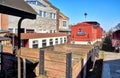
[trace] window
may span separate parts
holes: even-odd
[[[39,29],[39,33],[47,33],[47,30],[45,29]]]
[[[45,5],[37,0],[25,0],[26,2],[32,4],[40,6],[47,7]]]
[[[46,29],[42,30],[45,32],[46,32]]]
[[[54,13],[50,13],[50,18],[52,19],[56,19],[56,14]]]
[[[27,44],[28,40],[22,40],[21,43],[21,47],[26,47],[26,42]]]
[[[13,33],[13,28],[9,28],[8,30],[12,33]]]
[[[95,28],[99,26],[99,24],[98,23],[94,23],[93,26],[94,28],[95,26]]]
[[[27,2],[31,4],[35,4],[36,6],[36,0],[35,1],[31,1],[27,0],[26,2]]]
[[[53,39],[50,39],[49,42],[50,45],[53,45]]]
[[[42,47],[46,47],[46,40],[42,40]]]
[[[50,30],[50,33],[55,33],[57,31],[53,30]]]
[[[46,17],[47,13],[45,11],[41,11],[40,9],[39,14],[41,17]]]
[[[43,30],[41,29],[39,29],[39,33],[42,33]]]
[[[46,13],[47,14],[44,10],[43,15],[43,17],[46,17]]]
[[[38,48],[38,40],[34,40],[33,43],[32,47],[34,48]]]
[[[67,42],[66,36],[64,39],[64,43]]]
[[[76,35],[86,35],[86,32],[81,31],[76,33],[78,34]]]
[[[60,38],[60,44],[62,44],[63,40],[64,39]]]
[[[43,33],[47,33],[47,30],[45,29],[43,29]]]
[[[66,21],[63,21],[63,26],[66,27],[67,25],[66,26]]]
[[[17,27],[16,29],[15,27],[15,33],[19,32],[18,31]]]
[[[52,13],[50,13],[50,17],[52,20]]]
[[[53,30],[54,32],[55,34],[55,30]]]
[[[52,33],[52,30],[50,30],[50,33]]]
[[[77,35],[86,35],[86,31],[85,33],[82,28],[79,28],[79,32],[78,30]]]
[[[26,33],[34,33],[34,29],[26,29]]]
[[[46,7],[45,5],[38,1],[37,0],[37,5],[41,6]]]
[[[53,13],[53,18],[56,19],[56,15],[57,14]]]
[[[40,9],[39,14],[42,18],[43,17],[43,13]]]
[[[55,44],[58,44],[58,38],[55,39]]]

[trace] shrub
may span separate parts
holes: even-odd
[[[111,36],[107,36],[103,41],[102,46],[102,50],[107,51],[113,51],[112,43],[110,37]]]

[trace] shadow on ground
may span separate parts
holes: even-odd
[[[102,78],[102,69],[103,63],[103,59],[99,59],[97,60],[96,61],[94,67],[94,68],[89,71],[87,77],[85,78]]]

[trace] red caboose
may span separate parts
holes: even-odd
[[[101,28],[99,23],[98,22],[88,21],[86,22],[79,23],[77,24],[72,26],[71,39],[71,43],[78,44],[94,44],[94,43],[102,38],[102,28]]]

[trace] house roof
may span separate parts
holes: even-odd
[[[86,22],[77,23],[77,24],[72,26],[72,27],[76,26],[74,27],[79,26],[92,26],[96,28],[100,27],[100,24],[98,22],[94,21],[84,21]]]
[[[23,0],[0,0],[0,13],[2,13],[16,16],[27,18],[31,19],[35,19],[36,18],[36,14],[38,14]]]
[[[64,19],[66,20],[70,19],[68,17],[63,14],[64,13],[59,12],[59,16]]]
[[[67,34],[63,33],[21,33],[21,39],[27,39],[40,38],[45,38],[54,37],[67,36]],[[16,35],[17,35],[17,34],[16,33]]]
[[[59,9],[51,4],[48,0],[43,0],[51,6],[49,7],[55,8],[53,9],[59,10]]]
[[[113,31],[112,34],[120,33],[120,30],[115,30],[117,31]]]
[[[83,23],[94,24],[99,24],[100,25],[98,22],[94,21],[84,21],[86,22],[81,22]]]

